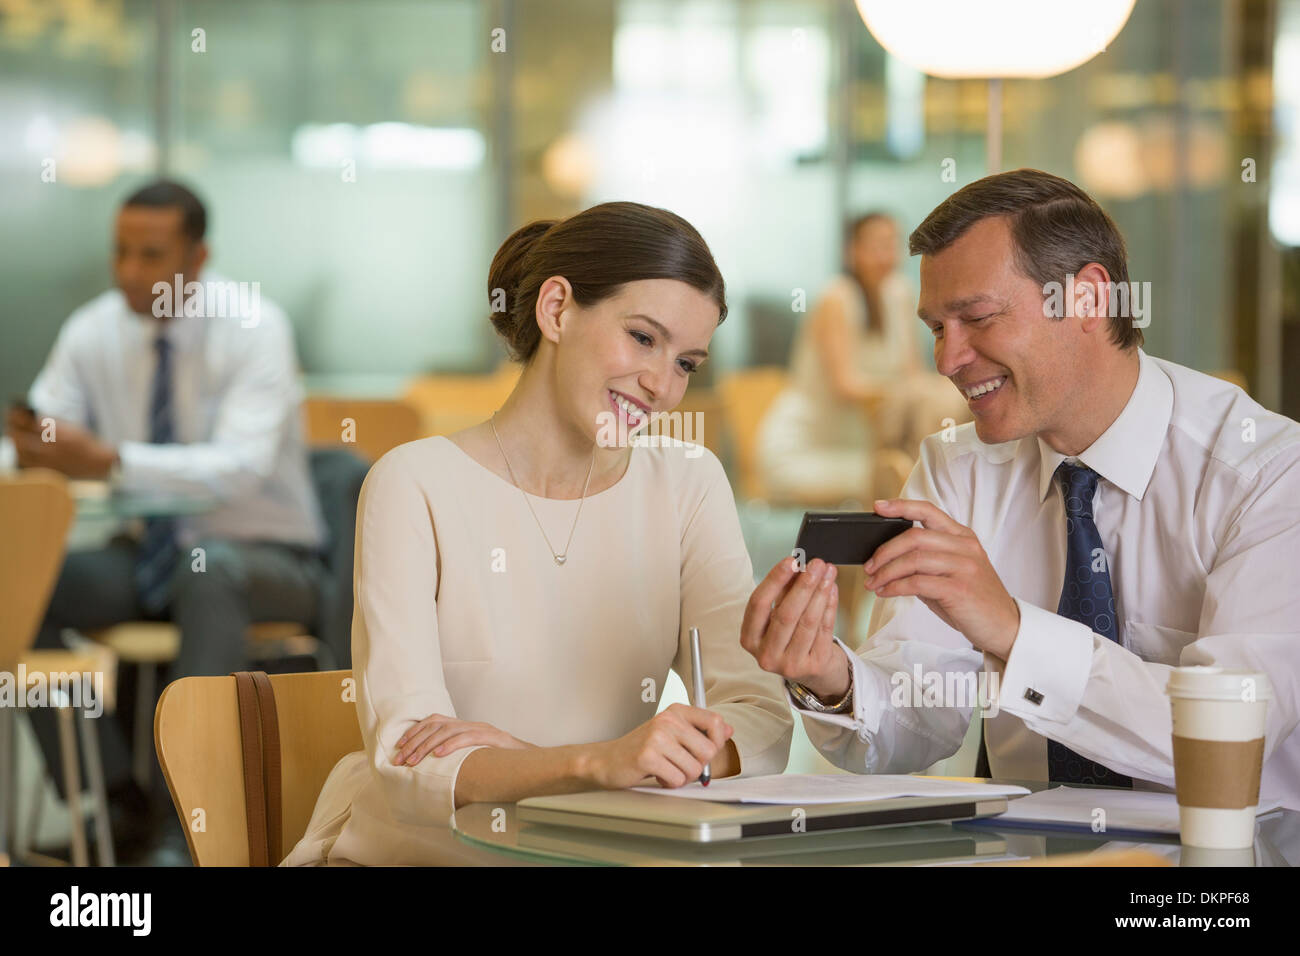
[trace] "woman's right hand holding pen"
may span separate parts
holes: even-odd
[[[591,745],[584,757],[581,774],[601,789],[621,789],[648,784],[652,778],[665,788],[676,788],[699,778],[705,766],[717,756],[733,733],[733,729],[715,712],[682,704],[672,704],[653,718],[622,737],[613,740]]]

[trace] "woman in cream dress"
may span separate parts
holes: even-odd
[[[790,385],[773,403],[759,431],[759,464],[767,492],[777,500],[835,503],[841,499],[864,501],[878,496],[871,486],[874,451],[880,447],[897,448],[915,457],[921,437],[940,428],[946,416],[963,422],[969,415],[958,391],[942,377],[925,370],[921,361],[915,291],[897,271],[900,239],[894,221],[882,213],[869,213],[851,223],[845,250],[846,272],[831,281],[796,334],[791,358]]]
[[[730,488],[717,458],[701,446],[637,443],[649,415],[675,407],[725,311],[723,281],[699,233],[673,213],[631,203],[607,203],[558,223],[536,222],[507,238],[490,267],[489,294],[506,305],[491,318],[516,359],[526,363],[517,387],[492,419],[457,434],[400,445],[373,465],[362,490],[357,525],[353,649],[357,707],[366,750],[342,758],[323,787],[307,832],[283,864],[500,864],[502,859],[456,841],[447,824],[455,809],[469,802],[512,801],[530,795],[654,784],[675,787],[697,779],[706,762],[715,776],[781,773],[787,761],[793,720],[780,679],[761,670],[738,642],[753,579]],[[707,711],[676,704],[655,715],[669,667],[692,687],[687,635],[693,625],[701,631]]]

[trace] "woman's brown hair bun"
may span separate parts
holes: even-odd
[[[682,281],[715,299],[722,322],[727,313],[724,281],[707,245],[694,226],[668,210],[630,202],[613,202],[597,205],[564,220],[539,220],[524,226],[509,236],[498,250],[489,269],[488,286],[492,325],[504,340],[513,360],[527,363],[536,352],[541,336],[534,314],[540,286],[551,276],[561,275],[569,282],[578,305],[588,307],[615,293],[625,283],[645,279],[667,278]]]

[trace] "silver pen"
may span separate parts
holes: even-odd
[[[703,680],[702,665],[702,655],[698,627],[691,626],[689,630],[689,638],[691,654],[693,685],[693,705],[704,710],[707,706]],[[702,785],[708,787],[711,777],[709,764],[705,763],[699,781]]]

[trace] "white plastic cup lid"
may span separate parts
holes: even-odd
[[[1260,672],[1247,669],[1234,669],[1209,666],[1187,666],[1173,669],[1167,686],[1167,696],[1181,698],[1247,702],[1272,700],[1271,686],[1266,675]]]

